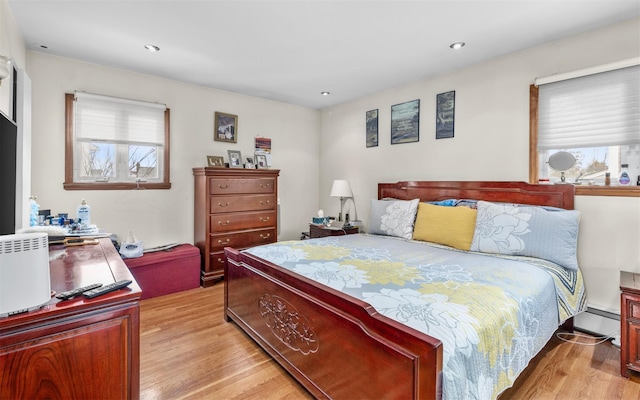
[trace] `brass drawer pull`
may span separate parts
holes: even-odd
[[[224,261],[225,260],[219,257],[217,259],[218,264],[219,263],[223,263]]]
[[[224,203],[224,204],[220,202],[218,203],[219,207],[226,207],[230,204],[228,202]]]
[[[259,219],[259,221],[263,222],[265,221],[269,221],[270,219],[271,218],[267,216],[267,217],[260,216]]]
[[[220,239],[218,239],[218,244],[222,245],[227,244],[231,241],[230,240],[228,237],[224,242]]]
[[[267,201],[261,200],[260,203],[262,205],[266,204],[270,204],[270,200],[265,200]]]
[[[266,239],[270,238],[270,233],[265,234],[267,235],[260,234],[260,238],[262,239]]]
[[[262,188],[269,188],[270,184],[266,183],[267,184],[261,183],[260,186]]]
[[[225,183],[226,184],[220,184],[217,186],[221,189],[226,189],[230,186],[229,185]]]
[[[220,221],[218,221],[218,224],[221,226],[229,225],[230,223],[231,222],[227,220],[226,222]]]

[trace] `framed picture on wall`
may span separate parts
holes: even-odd
[[[449,138],[454,138],[455,106],[455,91],[449,91],[451,92],[442,93],[437,95],[436,126],[436,139]]]
[[[378,146],[378,109],[374,109],[366,112],[366,147],[374,147]]]
[[[415,100],[391,106],[391,144],[395,144],[415,142],[419,142],[419,128],[420,106],[420,99]]]
[[[235,143],[237,142],[237,135],[238,119],[237,115],[227,114],[228,113],[215,112],[214,117],[214,140],[217,141]]]

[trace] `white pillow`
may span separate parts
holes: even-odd
[[[368,233],[375,234],[400,237],[407,239],[411,239],[413,235],[413,231],[419,200],[418,198],[413,200],[371,200],[371,204],[369,216],[369,226]]]
[[[577,253],[577,244],[580,214],[577,210],[548,210],[541,207],[491,203],[478,200],[476,225],[470,250],[488,253],[529,256],[544,259],[555,263],[572,270],[578,270]]]

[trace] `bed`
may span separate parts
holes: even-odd
[[[378,184],[378,200],[372,200],[369,224],[377,226],[378,216],[372,212],[378,206],[418,207],[411,228],[413,237],[407,238],[406,226],[397,235],[385,233],[339,236],[301,241],[281,242],[240,251],[226,247],[224,318],[233,321],[315,397],[342,399],[417,399],[494,398],[512,383],[559,326],[572,330],[572,317],[586,308],[586,299],[582,277],[575,260],[575,247],[572,256],[556,250],[549,253],[549,244],[567,240],[576,246],[578,216],[574,208],[574,188],[570,185],[534,185],[521,182],[442,182],[409,181]],[[480,230],[498,221],[492,213],[497,209],[503,210],[510,219],[526,217],[523,232],[540,230],[535,221],[549,225],[547,218],[568,218],[536,239],[541,241],[533,254],[522,253],[496,254],[496,241],[482,240]],[[449,213],[467,212],[474,210],[473,241],[462,244],[472,249],[459,249],[457,232],[453,243],[415,239],[434,227],[443,226],[430,219],[425,232],[426,210]],[[370,268],[373,259],[377,268],[384,263],[400,273],[398,277]],[[504,243],[515,247],[523,241],[512,234]],[[481,223],[481,216],[493,215],[489,225]],[[429,304],[427,313],[415,305],[420,302]],[[482,327],[483,320],[492,320],[495,327]],[[455,226],[438,214],[440,224]],[[396,230],[397,218],[386,222]],[[450,299],[464,298],[462,306]],[[462,287],[473,288],[468,294],[463,294]],[[523,228],[521,220],[514,230]]]

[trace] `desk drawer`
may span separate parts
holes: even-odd
[[[252,196],[217,196],[211,197],[210,204],[210,214],[226,213],[242,211],[249,211],[276,210],[277,202],[275,195],[254,195]]]
[[[235,178],[213,177],[209,179],[209,195],[232,194],[249,194],[254,193],[275,194],[275,179],[271,178]]]

